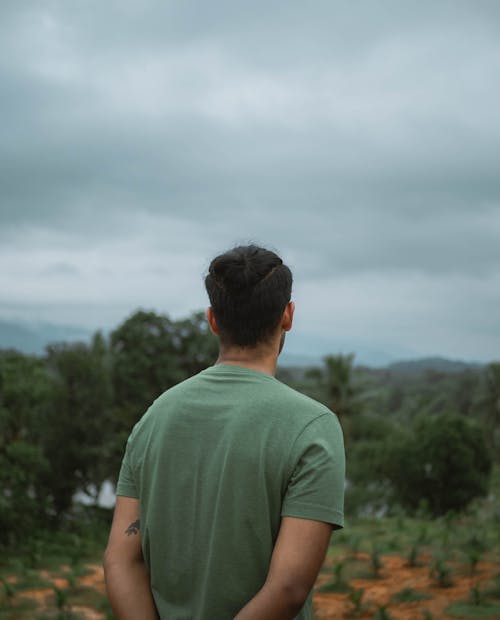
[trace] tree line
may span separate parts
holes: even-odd
[[[323,368],[313,368],[297,374],[286,370],[284,378],[299,389],[326,404],[340,417],[346,445],[347,469],[346,508],[348,514],[379,513],[402,510],[411,514],[420,511],[431,516],[460,511],[474,499],[489,494],[491,469],[500,465],[500,363],[467,367],[458,373],[427,368],[402,371],[398,367],[379,369],[353,366],[354,354],[325,356]]]
[[[97,331],[90,343],[58,343],[47,346],[44,356],[27,355],[13,350],[0,350],[0,545],[11,545],[33,530],[59,525],[72,518],[74,493],[81,491],[96,495],[105,480],[116,480],[126,440],[133,425],[163,391],[214,363],[217,356],[217,340],[209,331],[202,312],[174,321],[169,316],[140,310],[134,313],[106,337]],[[327,405],[339,415],[346,441],[348,483],[346,497],[348,513],[398,506],[408,511],[424,507],[433,515],[460,509],[476,496],[487,494],[493,454],[498,453],[500,418],[500,363],[460,374],[428,373],[415,378],[393,376],[389,371],[355,367],[353,355],[326,356],[322,368],[282,370],[277,377]]]
[[[154,312],[137,311],[105,338],[98,331],[90,343],[59,343],[47,346],[44,356],[26,355],[10,349],[0,352],[0,544],[13,544],[25,534],[37,528],[58,525],[71,516],[74,494],[80,490],[95,495],[105,480],[116,480],[126,440],[131,428],[157,396],[170,387],[214,363],[217,356],[217,342],[208,330],[202,313],[196,313],[185,319],[176,321]]]

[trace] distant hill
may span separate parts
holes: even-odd
[[[58,325],[46,322],[32,322],[12,321],[0,319],[0,349],[15,349],[24,353],[43,355],[46,346],[51,343],[60,342],[90,341],[94,332],[81,327]],[[356,353],[354,362],[355,366],[363,365],[369,368],[377,368],[382,371],[388,370],[395,375],[416,375],[424,373],[429,370],[446,373],[457,373],[469,369],[477,369],[484,365],[479,363],[447,359],[440,357],[432,357],[417,359],[411,359],[389,363],[387,359],[387,355],[380,352],[360,348]],[[285,349],[279,359],[279,367],[301,376],[308,368],[323,366],[323,355],[304,355],[299,353],[289,352]],[[335,349],[332,344],[332,354],[341,349]],[[355,350],[345,347],[344,350]]]
[[[93,332],[80,327],[64,326],[41,322],[34,323],[14,321],[0,320],[0,349],[15,349],[24,353],[39,355],[43,353],[47,344],[57,342],[90,341]]]
[[[469,369],[480,369],[485,364],[474,362],[468,362],[457,360],[452,360],[440,357],[429,357],[420,359],[394,362],[387,367],[393,374],[409,374],[413,375],[422,373],[431,370],[448,374],[462,372]]]

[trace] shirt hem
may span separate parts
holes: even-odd
[[[337,529],[344,527],[344,515],[342,511],[328,509],[317,505],[311,505],[303,504],[299,506],[289,507],[282,508],[281,517],[292,517],[308,519],[326,522],[332,524]]]
[[[126,486],[127,485],[119,484],[116,489],[115,495],[120,496],[124,496],[136,499],[140,499],[136,490]]]

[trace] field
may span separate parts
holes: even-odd
[[[317,620],[341,620],[349,618],[411,620],[466,618],[500,619],[500,516],[497,504],[491,500],[484,501],[460,515],[449,514],[438,520],[401,517],[356,520],[346,524],[346,529],[333,533],[331,546],[315,587],[314,614]],[[100,559],[105,542],[106,528],[102,519],[96,527],[88,528],[86,533],[62,533],[52,536],[47,533],[0,561],[0,620],[106,620],[114,618],[105,597]]]
[[[362,521],[333,536],[331,548],[317,582],[314,600],[316,618],[323,620],[341,620],[349,618],[370,618],[382,620],[421,620],[463,618],[486,618],[492,620],[500,619],[500,529],[496,517],[486,520],[470,514],[457,517],[450,516],[437,521],[399,518]]]

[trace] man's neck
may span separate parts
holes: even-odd
[[[221,348],[216,364],[226,364],[240,366],[255,370],[274,376],[276,372],[277,362],[277,349],[267,347],[264,349],[230,348],[226,349]]]

